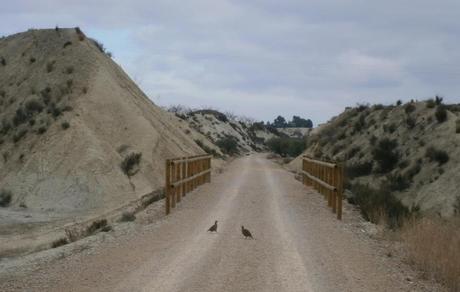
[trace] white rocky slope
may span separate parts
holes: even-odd
[[[10,208],[26,207],[31,210],[71,214],[82,214],[111,209],[161,187],[164,179],[164,159],[181,155],[204,153],[186,134],[179,130],[178,121],[152,103],[119,66],[78,29],[32,30],[0,39],[0,151],[2,155],[0,162],[0,190],[7,190],[13,194]],[[120,165],[132,153],[141,153],[140,164],[130,170],[130,176],[123,172]]]

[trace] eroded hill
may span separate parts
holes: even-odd
[[[152,103],[127,75],[104,51],[100,44],[88,38],[78,29],[66,29],[32,30],[0,39],[0,190],[11,193],[10,208],[30,209],[69,214],[76,213],[90,213],[96,210],[113,208],[134,199],[163,186],[163,160],[168,157],[190,154],[205,153],[186,134],[179,130],[176,120]]]

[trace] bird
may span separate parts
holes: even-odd
[[[249,237],[249,238],[253,239],[252,235],[249,230],[244,228],[244,226],[241,226],[241,230],[243,235],[244,235],[245,239]]]
[[[208,232],[217,232],[217,225],[218,221],[216,220],[214,224],[214,225],[211,226],[208,230]]]

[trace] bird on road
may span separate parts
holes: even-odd
[[[214,224],[214,225],[211,226],[208,230],[208,232],[217,232],[217,225],[218,221],[216,220]]]
[[[249,237],[249,238],[253,239],[252,235],[249,230],[244,228],[244,226],[241,226],[241,230],[243,235],[244,235],[245,239]]]

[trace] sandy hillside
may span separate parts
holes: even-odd
[[[377,187],[383,182],[390,184],[394,194],[407,206],[418,208],[422,211],[435,213],[445,216],[451,216],[458,207],[460,194],[460,137],[459,110],[457,105],[439,105],[433,100],[409,103],[399,106],[361,106],[349,109],[314,131],[308,141],[307,153],[314,156],[337,161],[346,161],[347,173],[350,184],[359,183],[368,184],[373,187]],[[383,160],[395,162],[388,164],[388,169],[382,171],[380,163],[373,153],[382,147],[382,140],[390,141],[383,152],[388,156]],[[299,170],[301,158],[297,157],[288,167],[292,170]],[[445,121],[438,121],[436,114],[441,108],[445,109]]]
[[[56,217],[92,214],[117,207],[163,186],[164,158],[184,155],[204,153],[178,126],[178,121],[151,102],[147,97],[111,58],[92,40],[76,29],[66,29],[32,30],[0,39],[0,190],[13,195],[8,207],[0,208],[1,224],[13,224],[17,218],[35,218],[41,222],[48,220],[51,214]],[[126,174],[120,166],[126,157],[134,153],[141,154],[139,164],[134,163]]]

